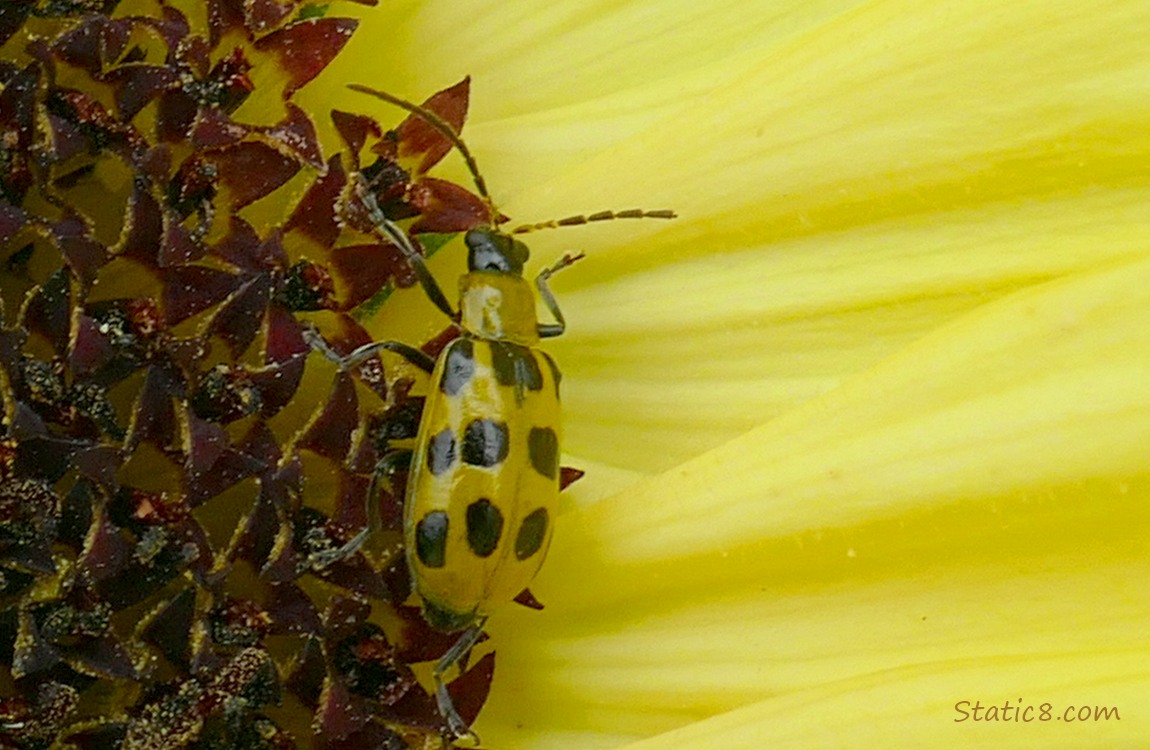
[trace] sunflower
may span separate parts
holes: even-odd
[[[677,222],[615,222],[530,236],[535,270],[573,248],[589,256],[554,283],[570,325],[548,348],[564,370],[565,463],[587,473],[567,491],[548,562],[531,588],[543,610],[508,606],[487,624],[497,658],[490,694],[474,728],[494,748],[728,748],[849,746],[1119,746],[1147,736],[1138,708],[1150,692],[1146,601],[1150,412],[1150,113],[1145,42],[1150,10],[1140,3],[838,3],[680,3],[396,1],[355,11],[360,25],[337,57],[292,98],[329,144],[341,136],[323,114],[334,108],[394,123],[399,115],[345,88],[356,82],[418,99],[471,75],[471,105],[464,133],[501,212],[525,222],[637,205],[677,210]],[[392,293],[378,315],[357,319],[372,337],[426,340],[444,320],[414,288]],[[261,86],[242,106],[284,122],[283,98]],[[216,602],[215,618],[259,632],[257,613]],[[430,261],[441,280],[459,275],[463,262],[450,244]],[[226,664],[245,677],[268,667],[248,649]],[[330,687],[291,699],[305,706],[343,706]],[[471,181],[460,159],[448,157],[435,173],[464,186]],[[329,405],[330,369],[300,386]],[[307,422],[295,444],[317,447],[320,418]],[[376,632],[339,633],[362,653]]]
[[[417,92],[470,73],[476,96],[467,134],[502,211],[524,221],[636,204],[677,209],[676,223],[624,223],[532,236],[537,259],[576,247],[590,256],[558,282],[569,333],[549,346],[565,371],[566,462],[588,472],[573,488],[547,564],[533,587],[544,611],[509,610],[489,623],[499,656],[493,691],[476,729],[494,747],[807,747],[897,740],[904,745],[1112,746],[1146,735],[1136,709],[1150,691],[1146,597],[1150,412],[1150,116],[1144,43],[1150,12],[1138,3],[794,3],[457,3],[401,3],[365,18],[359,43],[386,29],[389,48],[353,43],[332,69],[380,70],[375,85]]]

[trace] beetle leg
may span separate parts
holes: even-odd
[[[400,355],[410,363],[430,374],[434,370],[435,360],[420,350],[398,341],[379,341],[360,346],[345,356],[339,354],[327,344],[316,328],[309,324],[304,326],[302,336],[312,349],[318,351],[344,371],[360,366],[369,359],[384,350],[393,352]]]
[[[547,282],[551,275],[570,266],[585,256],[581,253],[576,255],[565,254],[561,259],[551,266],[542,270],[536,278],[536,285],[543,301],[557,322],[556,324],[538,324],[538,335],[542,338],[556,337],[564,333],[566,325],[565,319]]]
[[[413,451],[404,449],[394,449],[384,454],[378,461],[373,469],[365,502],[365,513],[368,520],[367,530],[369,535],[379,529],[379,513],[373,511],[372,505],[377,493],[379,482],[382,477],[389,477],[399,469],[410,468]]]
[[[316,553],[310,556],[310,561],[314,570],[321,570],[332,564],[339,562],[349,557],[359,550],[367,540],[371,534],[370,525],[361,530],[349,541],[337,549]]]
[[[376,464],[373,470],[365,498],[365,514],[368,524],[350,540],[339,548],[313,555],[314,567],[318,570],[345,559],[356,553],[379,528],[379,515],[373,507],[380,479],[394,473],[398,469],[410,466],[412,450],[393,450],[384,454]]]
[[[356,192],[376,228],[399,249],[415,273],[420,284],[431,301],[452,320],[456,320],[458,316],[451,306],[442,290],[426,265],[423,257],[416,249],[404,230],[386,217],[380,208],[376,199],[370,191],[366,180],[360,172],[356,174]]]
[[[483,627],[487,618],[483,618],[468,628],[438,662],[432,670],[435,683],[437,707],[455,738],[466,738],[475,744],[479,744],[479,737],[467,724],[456,710],[443,678],[444,674],[457,664],[470,651],[483,635]]]

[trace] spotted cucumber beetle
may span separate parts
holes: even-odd
[[[386,453],[374,470],[367,497],[369,525],[339,549],[320,557],[321,566],[353,554],[375,530],[379,516],[371,508],[379,479],[407,465],[409,474],[403,524],[406,557],[426,621],[438,630],[463,633],[433,668],[438,708],[455,737],[477,738],[453,706],[443,678],[480,640],[489,611],[522,593],[540,569],[550,542],[559,493],[561,428],[560,371],[551,357],[537,347],[539,340],[563,335],[567,324],[547,280],[584,256],[567,254],[537,274],[536,292],[556,322],[538,322],[535,294],[522,273],[530,250],[512,234],[621,218],[675,218],[672,211],[607,211],[517,227],[509,233],[497,228],[500,219],[472,154],[452,126],[430,110],[383,91],[352,84],[351,89],[380,98],[419,117],[441,133],[461,154],[490,213],[491,223],[467,231],[468,271],[459,280],[459,310],[454,310],[405,231],[385,216],[360,174],[354,191],[379,232],[402,252],[430,300],[462,329],[460,337],[446,346],[435,361],[417,349],[395,340],[369,343],[342,357],[311,327],[304,331],[309,345],[345,370],[356,367],[385,350],[396,353],[430,374],[430,384],[413,450]]]

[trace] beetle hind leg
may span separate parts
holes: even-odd
[[[453,667],[460,662],[482,637],[486,617],[468,628],[436,664],[432,671],[435,683],[437,707],[454,738],[467,740],[475,745],[479,744],[479,737],[468,725],[456,710],[443,676]]]
[[[370,527],[365,527],[346,543],[340,547],[333,550],[328,550],[310,555],[310,560],[314,569],[321,570],[333,564],[346,559],[357,552],[365,543],[371,534]]]
[[[379,483],[382,478],[391,476],[399,469],[410,466],[412,451],[395,449],[384,454],[378,461],[373,469],[364,502],[367,525],[350,540],[339,548],[318,553],[311,557],[317,570],[347,558],[356,553],[380,528],[379,515],[373,507],[373,503],[378,494]]]

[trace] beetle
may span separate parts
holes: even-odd
[[[377,481],[404,466],[409,468],[403,527],[406,558],[426,621],[438,630],[463,633],[433,668],[437,706],[454,736],[477,738],[453,706],[443,678],[481,638],[489,611],[523,593],[540,568],[550,543],[559,494],[561,433],[560,372],[554,360],[538,347],[540,340],[563,335],[567,324],[547,280],[583,257],[567,254],[535,276],[534,290],[523,274],[530,250],[514,233],[620,218],[675,218],[672,211],[609,211],[522,226],[509,233],[498,229],[499,217],[472,154],[451,126],[430,110],[383,91],[352,84],[354,90],[380,98],[423,119],[446,137],[465,159],[480,195],[490,208],[491,223],[470,229],[463,238],[468,251],[468,271],[459,279],[459,308],[455,311],[404,230],[385,216],[359,173],[355,193],[378,231],[402,252],[430,300],[461,328],[461,336],[447,345],[436,360],[400,341],[373,341],[343,357],[330,348],[315,328],[305,327],[307,343],[346,370],[358,366],[381,351],[396,352],[430,375],[428,391],[413,450],[386,453],[374,470],[366,501],[372,504]],[[321,567],[354,553],[373,531],[379,516],[368,508],[369,525],[341,548],[320,556]],[[536,316],[536,292],[555,322],[541,323]]]

